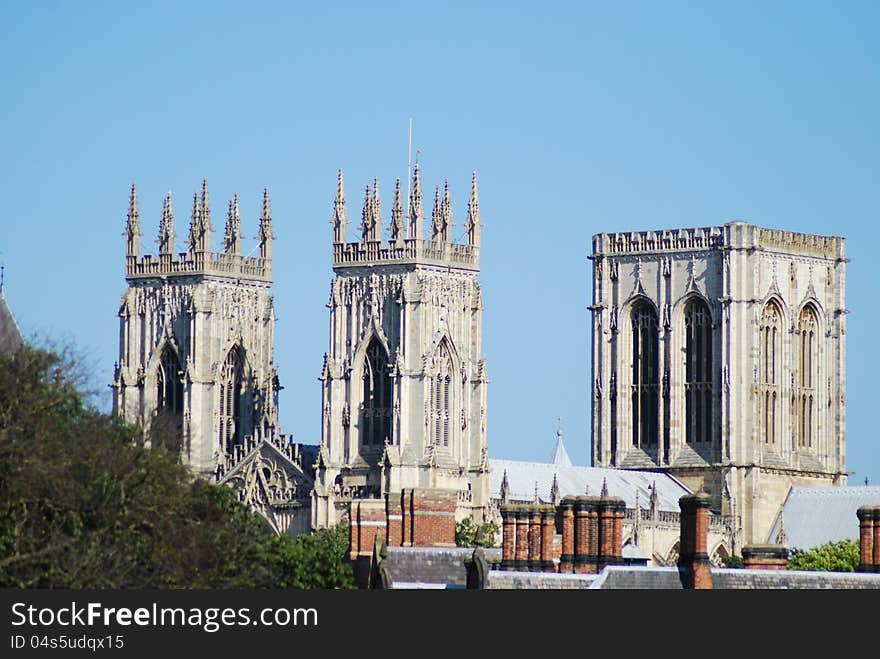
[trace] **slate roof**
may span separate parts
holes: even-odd
[[[749,569],[712,568],[713,590],[819,589],[880,589],[880,574]],[[643,567],[609,566],[589,586],[593,589],[632,589],[649,590],[654,589],[679,590],[683,588],[678,567]]]
[[[14,317],[11,312],[6,302],[5,296],[2,291],[2,287],[0,287],[0,352],[12,352],[18,349],[22,342],[22,337]]]
[[[440,588],[451,589],[465,588],[467,581],[467,569],[464,562],[473,555],[474,549],[466,547],[389,547],[383,563],[388,569],[394,589],[436,589]],[[489,559],[498,562],[501,558],[501,548],[491,548],[484,550]]]
[[[859,539],[859,525],[856,512],[859,507],[866,505],[880,505],[880,487],[875,486],[807,488],[792,487],[766,540],[770,543],[775,543],[781,524],[784,528],[787,540],[784,544],[790,548],[810,549],[830,541],[837,541],[848,538]]]
[[[636,492],[639,492],[639,506],[644,509],[649,508],[651,492],[649,488],[656,486],[659,510],[679,512],[678,500],[682,496],[691,492],[673,477],[661,473],[596,467],[566,466],[559,464],[490,459],[490,497],[500,499],[501,483],[506,470],[508,479],[510,501],[533,501],[537,481],[539,498],[547,503],[551,500],[550,491],[555,474],[559,488],[559,496],[588,494],[600,495],[604,481],[607,485],[609,495],[623,498],[628,508],[635,508]]]

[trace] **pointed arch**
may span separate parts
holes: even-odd
[[[795,413],[798,418],[798,447],[803,448],[813,448],[815,438],[817,389],[820,380],[819,375],[818,345],[820,335],[819,314],[813,302],[808,302],[800,309],[795,337],[797,342],[797,392]]]
[[[177,419],[182,423],[183,405],[183,370],[177,353],[170,344],[166,343],[161,351],[156,369],[156,389],[157,393],[156,404],[157,415],[171,416]]]
[[[360,408],[360,442],[364,447],[382,446],[386,440],[392,443],[392,382],[390,372],[390,361],[388,351],[378,337],[374,335],[366,346],[361,370],[362,388],[362,402]]]
[[[766,302],[762,311],[759,329],[759,342],[760,356],[758,380],[760,399],[760,419],[764,444],[772,447],[777,444],[779,433],[780,386],[782,379],[782,338],[784,323],[782,309],[775,297]]]
[[[725,567],[726,563],[730,557],[730,553],[724,541],[722,541],[710,552],[710,564],[714,567],[720,568]]]
[[[657,310],[651,301],[640,295],[634,300],[630,309],[632,360],[631,390],[630,394],[632,427],[632,445],[636,447],[656,446],[658,434],[660,376],[659,355],[659,327]]]
[[[714,405],[713,323],[709,306],[701,296],[693,295],[685,302],[683,311],[685,334],[685,438],[687,445],[699,442],[708,443],[712,441],[714,436],[713,410]]]
[[[430,370],[429,393],[429,443],[434,446],[442,448],[448,448],[452,446],[452,433],[453,424],[451,423],[453,406],[456,370],[451,342],[444,336],[439,342],[434,353]]]
[[[233,451],[236,445],[242,445],[244,441],[243,409],[243,396],[246,384],[246,363],[243,349],[237,342],[229,350],[222,366],[218,379],[219,401],[218,413],[219,421],[219,443],[221,450],[228,453]]]

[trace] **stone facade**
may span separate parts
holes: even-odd
[[[206,181],[200,195],[195,194],[186,252],[175,254],[175,231],[171,194],[166,195],[160,224],[158,256],[140,254],[141,229],[136,188],[132,186],[126,225],[126,280],[128,287],[120,303],[120,351],[112,385],[114,413],[142,428],[145,439],[166,435],[180,441],[182,459],[199,475],[227,482],[279,532],[308,530],[311,480],[302,461],[304,454],[280,434],[277,421],[278,375],[273,359],[275,317],[271,293],[272,227],[268,191],[264,192],[259,228],[259,257],[241,255],[241,221],[237,194],[229,205],[222,253],[211,251],[211,212]]]
[[[347,219],[342,172],[339,176],[333,216],[333,279],[328,306],[330,313],[329,347],[322,372],[322,431],[313,501],[313,527],[330,526],[346,515],[352,499],[381,498],[408,488],[440,488],[458,492],[458,518],[470,515],[481,520],[488,502],[488,459],[486,439],[486,366],[481,350],[482,301],[479,274],[480,221],[476,182],[473,178],[466,224],[467,244],[452,242],[452,212],[448,186],[436,190],[430,239],[424,238],[420,175],[416,165],[406,214],[398,178],[390,220],[390,240],[384,241],[378,184],[366,190],[359,242],[347,242]]]
[[[735,554],[743,544],[764,541],[790,486],[845,485],[845,256],[843,239],[767,229],[735,221],[720,227],[595,235],[593,239],[592,444],[594,465],[666,471],[694,490],[708,492],[712,508],[736,520]]]

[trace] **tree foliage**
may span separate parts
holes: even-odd
[[[146,448],[137,441],[142,433],[117,419],[90,408],[76,383],[76,362],[57,354],[24,346],[14,353],[0,355],[0,587],[85,588],[186,588],[341,587],[346,584],[341,561],[324,563],[339,553],[335,534],[329,544],[321,533],[299,541],[276,537],[262,520],[236,501],[233,491],[196,478],[179,462],[179,453],[160,447]]]
[[[859,541],[849,539],[839,541],[829,542],[809,550],[794,549],[789,557],[788,564],[789,569],[801,570],[848,572],[854,572],[858,569],[860,560],[859,553]]]
[[[294,539],[289,536],[281,536],[274,541],[272,554],[273,572],[276,577],[276,587],[304,589],[311,588],[353,588],[355,584],[351,564],[344,559],[349,543],[349,530],[347,524],[339,524],[331,529],[320,529],[310,535],[302,535]]]
[[[470,516],[456,523],[455,541],[457,546],[464,547],[491,547],[495,545],[495,539],[499,529],[497,522],[488,522],[476,523]]]

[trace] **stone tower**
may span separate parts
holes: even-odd
[[[736,221],[720,227],[595,235],[593,241],[592,461],[594,465],[666,471],[694,490],[706,490],[715,509],[731,518],[735,552],[745,543],[764,542],[790,486],[845,485],[845,259],[843,239],[767,229]]]
[[[442,488],[458,491],[458,517],[482,518],[489,502],[486,430],[486,365],[481,350],[481,291],[479,282],[480,216],[475,173],[473,177],[465,229],[466,245],[453,242],[453,216],[448,185],[436,189],[429,239],[425,239],[420,173],[416,164],[406,211],[404,207],[399,178],[395,187],[387,242],[384,238],[378,183],[366,189],[359,242],[347,242],[347,219],[342,171],[339,175],[333,214],[333,279],[330,295],[330,339],[322,373],[322,432],[312,510],[314,526],[332,525],[344,515],[352,498],[379,498],[406,488]]]
[[[179,440],[182,459],[198,474],[228,483],[279,532],[308,529],[308,518],[293,525],[296,509],[307,505],[311,479],[303,472],[299,448],[289,444],[277,427],[278,376],[273,360],[274,308],[270,292],[273,236],[268,190],[264,191],[258,234],[258,256],[243,256],[238,195],[229,202],[222,252],[211,251],[212,219],[206,181],[194,197],[186,251],[175,254],[175,228],[171,192],[165,197],[158,235],[158,256],[140,254],[141,231],[136,188],[132,185],[126,225],[126,290],[120,305],[120,352],[114,375],[114,413],[142,427],[146,441]]]

